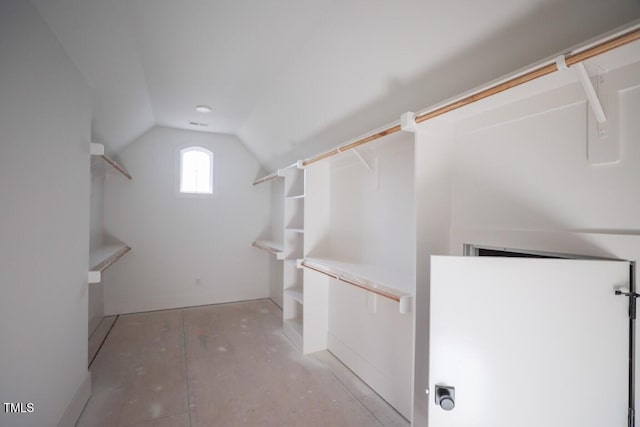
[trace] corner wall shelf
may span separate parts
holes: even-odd
[[[90,265],[88,279],[89,283],[101,283],[101,274],[103,272],[131,250],[129,246],[122,244],[113,244],[111,245],[105,245],[95,249],[90,252]]]
[[[283,251],[283,245],[279,243],[273,241],[261,240],[257,240],[253,242],[252,246],[270,253],[276,256],[277,259],[282,259]]]
[[[96,143],[90,143],[90,152],[93,158],[95,156],[96,162],[92,161],[92,166],[97,165],[101,163],[107,165],[131,181],[132,177],[125,168],[105,154],[104,145]]]
[[[302,267],[310,269],[345,283],[392,300],[398,302],[399,306],[399,311],[403,314],[411,312],[411,303],[413,295],[400,289],[388,286],[387,283],[392,283],[405,284],[410,282],[409,278],[402,277],[378,266],[358,263],[340,261],[324,258],[305,258],[301,263]]]

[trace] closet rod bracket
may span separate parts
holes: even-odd
[[[358,150],[357,148],[350,149],[358,159],[365,167],[370,173],[374,173],[374,169],[372,167],[366,160]]]
[[[406,112],[401,115],[401,128],[403,131],[412,132],[416,132],[417,130],[416,115],[414,112]]]

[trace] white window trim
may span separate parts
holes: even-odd
[[[214,153],[210,150],[200,145],[193,144],[189,144],[178,147],[175,154],[175,196],[183,198],[213,198],[216,194],[216,181],[215,176],[216,172],[214,159],[215,159]],[[182,172],[183,154],[191,151],[197,151],[202,152],[208,155],[210,163],[210,183],[211,193],[201,193],[181,192],[181,186]]]

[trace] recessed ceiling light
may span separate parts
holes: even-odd
[[[206,113],[210,113],[212,110],[212,108],[208,106],[204,105],[199,105],[195,107],[195,108],[197,112]]]

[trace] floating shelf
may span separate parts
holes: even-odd
[[[105,154],[104,145],[96,143],[90,143],[90,152],[92,156],[96,159],[95,162],[92,159],[92,166],[100,164],[108,165],[111,168],[127,178],[127,179],[131,180],[132,178],[126,169],[115,161]]]
[[[119,244],[107,245],[94,249],[90,253],[89,283],[100,283],[101,279],[101,273],[103,272],[117,261],[128,252],[132,249],[128,246],[121,243]]]
[[[376,265],[340,261],[324,258],[306,258],[299,264],[304,267],[326,275],[332,278],[392,300],[398,302],[400,313],[407,313],[411,311],[411,301],[414,296],[410,293],[397,288],[400,287],[408,289],[411,279],[382,268]],[[397,284],[398,287],[393,287],[388,286],[389,283]]]
[[[257,247],[255,248],[261,249],[275,255],[277,259],[282,259],[283,249],[283,245],[279,243],[271,241],[257,240],[253,242],[252,246]]]
[[[300,303],[300,304],[304,304],[303,294],[303,290],[301,286],[294,286],[296,287],[289,288],[284,290],[284,294]]]
[[[257,179],[253,182],[253,184],[254,186],[264,182],[270,181],[270,180],[281,177],[280,174],[279,176],[277,171]]]

